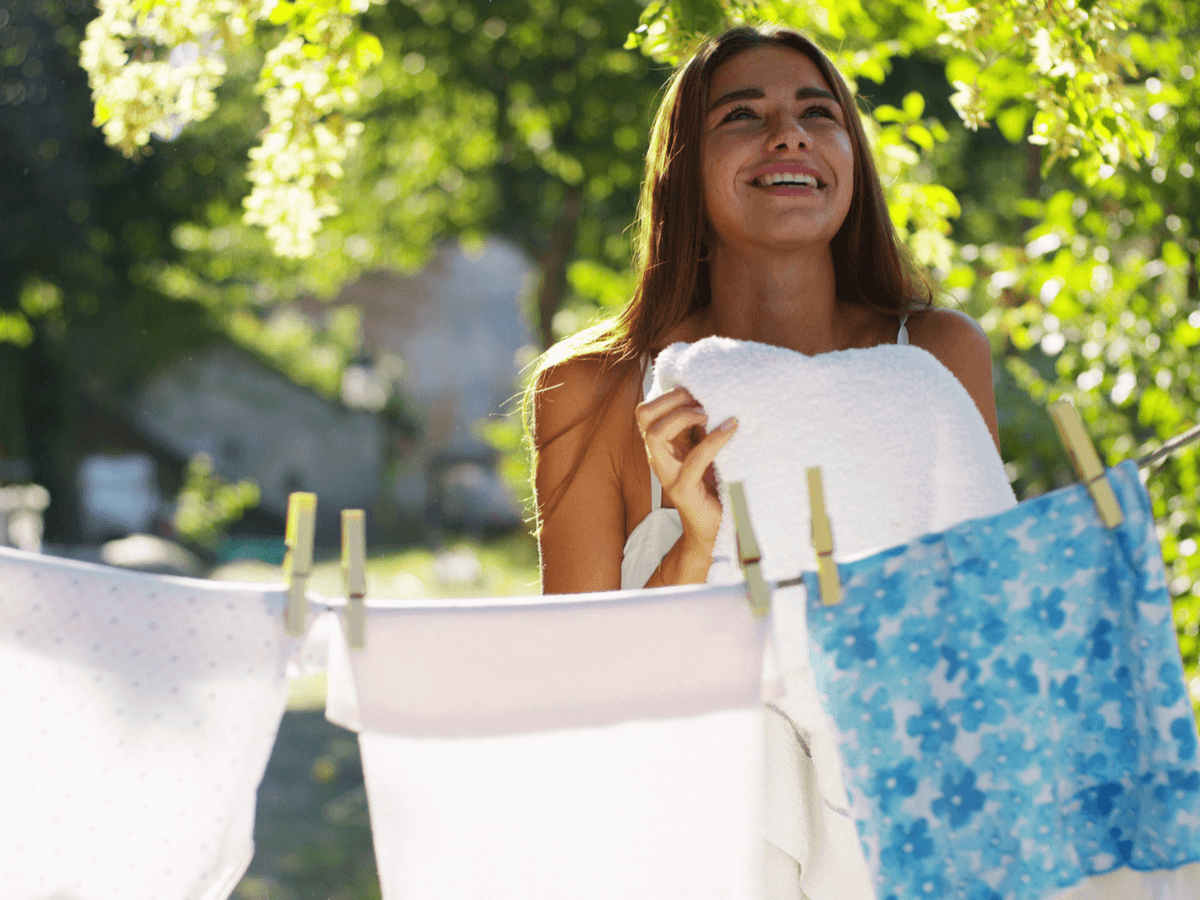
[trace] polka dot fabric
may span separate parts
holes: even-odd
[[[255,798],[287,700],[287,663],[299,643],[283,631],[283,589],[152,576],[0,549],[0,767],[5,779],[0,827],[0,897],[6,900],[226,900],[252,857]]]
[[[1044,900],[1074,885],[1091,885],[1094,892],[1062,896],[1196,898],[1200,891],[1200,773],[1196,726],[1186,688],[1150,505],[1132,462],[1108,473],[1127,520],[1115,530],[1102,527],[1086,489],[1078,486],[1047,494],[993,517],[982,518],[839,567],[845,594],[840,606],[823,607],[815,578],[806,573],[816,684],[836,725],[852,806],[882,900]]]

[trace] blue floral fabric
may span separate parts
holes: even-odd
[[[813,668],[823,700],[836,725],[851,801],[881,900],[964,898],[968,900],[1033,900],[1122,866],[1150,872],[1200,861],[1200,774],[1196,726],[1185,683],[1153,517],[1133,462],[1107,473],[1127,518],[1112,531],[1101,525],[1087,490],[1080,485],[1046,494],[1003,513],[839,566],[845,597],[839,606],[822,606],[815,576],[806,572]]]

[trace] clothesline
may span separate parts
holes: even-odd
[[[1200,439],[1200,425],[1197,425],[1169,440],[1160,448],[1139,458],[1137,462],[1138,469],[1144,469],[1154,465],[1188,444]]]

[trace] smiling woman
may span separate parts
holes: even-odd
[[[681,387],[646,402],[650,364],[665,346],[715,336],[776,345],[807,355],[907,342],[930,352],[963,383],[996,441],[996,416],[988,338],[968,316],[932,307],[932,290],[914,271],[897,239],[853,96],[826,56],[807,38],[788,30],[738,28],[707,42],[672,77],[653,128],[638,216],[635,295],[618,316],[555,346],[541,360],[527,398],[534,445],[542,588],[546,594],[702,583],[709,572],[722,511],[711,464],[738,429],[736,421],[710,422],[704,409]],[[823,764],[801,734],[820,731],[820,707],[814,696],[799,718],[772,705],[767,728],[766,896],[771,900],[862,900],[873,896],[855,825],[843,812],[848,801],[815,773]]]
[[[791,30],[765,28],[735,28],[706,43],[672,76],[654,124],[639,208],[635,249],[637,292],[620,314],[551,348],[542,358],[526,400],[534,446],[542,588],[547,594],[703,582],[708,571],[721,512],[710,463],[736,430],[736,422],[712,423],[682,388],[644,404],[645,375],[658,351],[670,344],[714,335],[773,344],[810,354],[909,340],[937,357],[968,389],[995,439],[997,431],[989,346],[983,331],[967,315],[932,307],[932,289],[915,274],[893,228],[854,98],[831,62],[809,39]]]

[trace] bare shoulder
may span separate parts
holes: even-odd
[[[963,385],[974,401],[990,431],[997,446],[999,446],[998,426],[992,372],[992,358],[990,341],[984,329],[970,316],[957,310],[945,308],[936,308],[910,316],[908,327],[910,343],[927,351],[949,369]]]
[[[986,333],[976,320],[961,311],[948,308],[935,308],[910,316],[908,327],[911,343],[926,350],[953,369],[947,360],[953,361],[958,359],[975,357],[981,354],[990,360],[991,346]]]
[[[539,375],[533,398],[533,436],[535,443],[539,447],[569,431],[598,414],[603,414],[606,421],[614,418],[612,408],[602,409],[605,400],[628,373],[596,357],[572,357],[552,366]],[[626,391],[620,391],[613,399],[613,406],[621,407]]]
[[[586,357],[574,357],[554,365],[542,372],[538,377],[533,398],[533,417],[534,440],[539,445],[571,427],[572,420],[580,417],[593,407],[601,395],[601,383],[603,368],[600,360]]]

